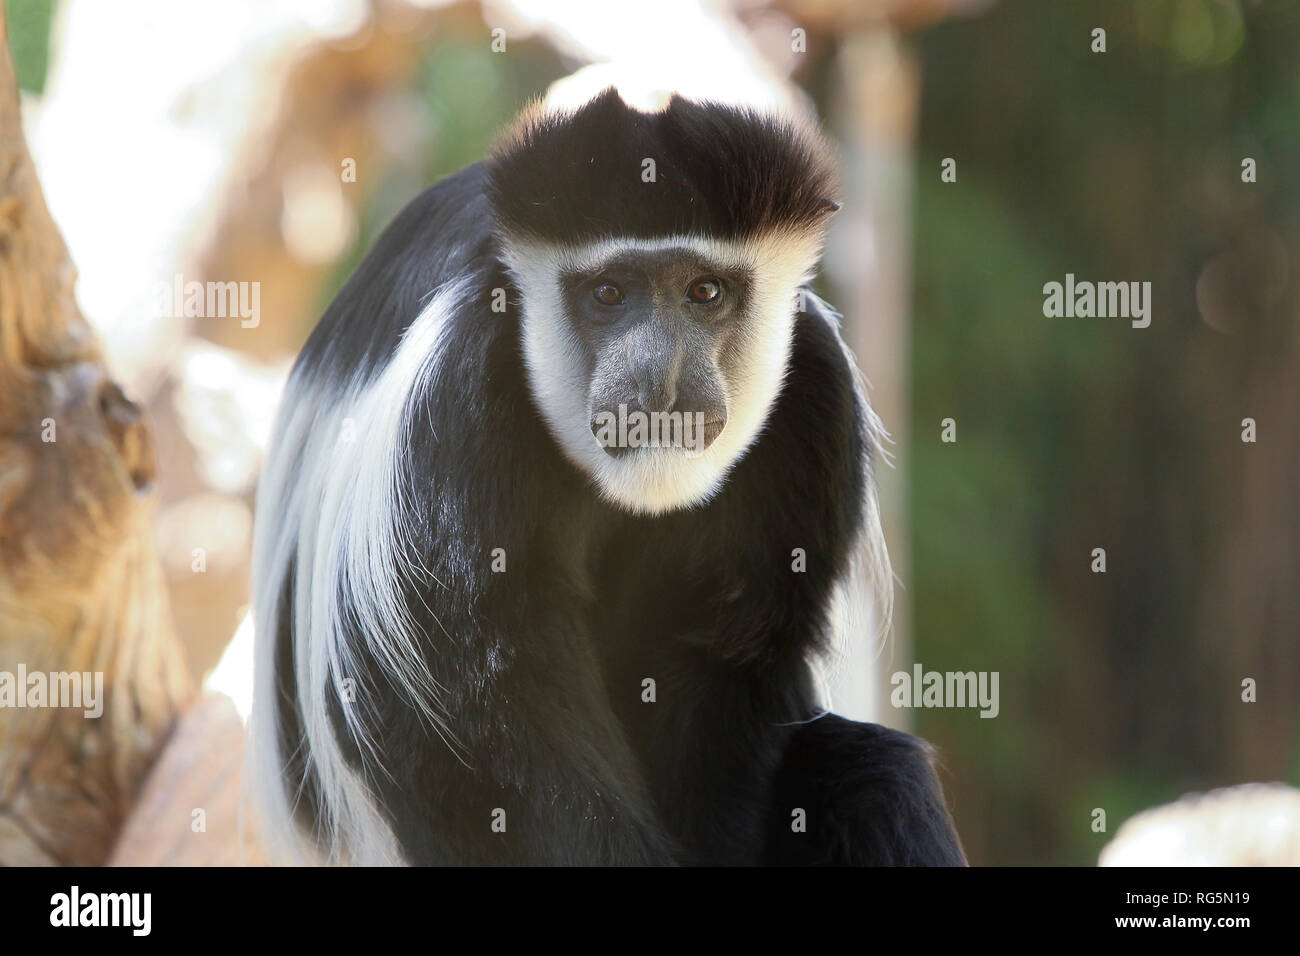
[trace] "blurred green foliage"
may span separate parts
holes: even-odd
[[[49,37],[53,12],[54,0],[5,0],[10,46],[13,53],[20,89],[40,94],[44,89],[48,63]]]
[[[1297,778],[1300,667],[1300,535],[1293,499],[1279,498],[1276,528],[1254,548],[1234,550],[1248,469],[1264,467],[1273,487],[1300,500],[1300,410],[1295,331],[1300,231],[1300,5],[1198,0],[1003,1],[982,18],[951,21],[918,37],[924,80],[917,176],[912,462],[914,650],[927,669],[1000,671],[1002,715],[982,721],[974,711],[931,710],[918,713],[918,730],[941,746],[946,782],[973,862],[1089,865],[1125,817],[1188,791],[1260,779]],[[1285,247],[1291,270],[1281,302],[1262,303],[1247,275],[1232,337],[1209,328],[1199,313],[1195,287],[1208,259],[1261,231]],[[1151,280],[1155,314],[1150,329],[1131,329],[1126,319],[1044,319],[1042,286],[1071,272],[1082,280]],[[1268,418],[1270,448],[1240,444],[1240,419]],[[1241,677],[1254,675],[1267,690],[1254,705],[1239,702]],[[957,443],[939,442],[940,420],[957,419]],[[1259,182],[1240,182],[1244,156],[1258,160]],[[1089,571],[1093,547],[1107,549],[1107,574]],[[1107,810],[1108,833],[1090,831],[1092,808]],[[1107,29],[1107,53],[1090,52],[1091,30]],[[957,159],[957,182],[939,181],[944,157]]]
[[[512,43],[510,57],[495,55],[479,35],[450,32],[432,39],[422,58],[415,89],[433,132],[421,165],[415,168],[392,168],[380,179],[379,193],[367,198],[357,239],[335,267],[330,281],[321,289],[319,313],[324,311],[386,226],[413,197],[446,176],[485,158],[500,132],[525,105],[566,72],[550,49],[536,42],[518,41]]]

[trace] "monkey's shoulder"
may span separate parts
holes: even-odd
[[[840,334],[838,315],[826,304],[810,294],[808,307],[797,314],[787,374],[769,420],[741,470],[788,486],[793,480],[801,495],[813,494],[835,501],[860,501],[864,461],[869,456],[872,436],[867,407],[851,357]]]

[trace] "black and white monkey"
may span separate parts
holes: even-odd
[[[575,111],[529,111],[490,159],[441,181],[412,202],[387,229],[318,324],[290,377],[259,493],[255,553],[257,665],[253,731],[263,827],[287,861],[426,864],[960,864],[965,862],[924,743],[903,733],[825,713],[816,674],[834,648],[832,618],[842,590],[869,576],[854,560],[864,551],[878,578],[888,578],[870,464],[880,433],[831,310],[808,291],[836,196],[833,166],[817,133],[787,119],[676,97],[656,113],[630,108],[612,88]],[[597,424],[621,413],[683,413],[702,425],[693,443],[614,448]]]

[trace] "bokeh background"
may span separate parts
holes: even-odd
[[[504,124],[551,83],[594,61],[654,60],[662,70],[798,88],[843,151],[847,204],[833,230],[822,289],[839,307],[895,446],[881,492],[900,587],[895,637],[875,660],[878,720],[915,730],[937,744],[959,831],[975,864],[1091,864],[1125,818],[1187,792],[1253,781],[1300,781],[1300,3],[1239,0],[856,0],[458,3],[332,0],[307,3],[5,0],[36,169],[81,275],[78,296],[126,388],[150,409],[160,458],[157,534],[177,634],[196,680],[211,676],[232,641],[246,643],[251,503],[281,381],[317,317],[392,215],[431,182],[483,157]],[[917,661],[934,670],[999,671],[1002,711],[991,721],[970,710],[895,711],[887,705],[888,675]],[[1124,320],[1044,318],[1042,286],[1070,272],[1081,279],[1152,282],[1153,323],[1140,331]],[[187,280],[259,281],[261,322],[160,317],[148,305],[155,285],[181,272]],[[940,441],[942,419],[956,420],[957,442]],[[1096,547],[1107,550],[1106,574],[1090,571]],[[1093,808],[1106,809],[1108,832],[1093,832]],[[1256,421],[1257,442],[1242,443],[1242,419]],[[1242,702],[1245,678],[1257,680],[1258,700]],[[1255,160],[1257,182],[1241,181],[1244,158]],[[940,180],[944,159],[956,160],[956,182]],[[1106,52],[1092,52],[1094,28],[1106,30]],[[505,30],[506,50],[494,52],[492,30]],[[203,547],[206,570],[194,573],[194,547]]]

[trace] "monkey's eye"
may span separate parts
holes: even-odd
[[[592,293],[597,302],[606,306],[615,306],[624,302],[624,296],[622,290],[612,282],[600,282],[593,288]]]
[[[690,301],[697,304],[707,304],[716,301],[721,293],[721,286],[718,280],[710,277],[702,277],[696,279],[689,288],[687,294]]]

